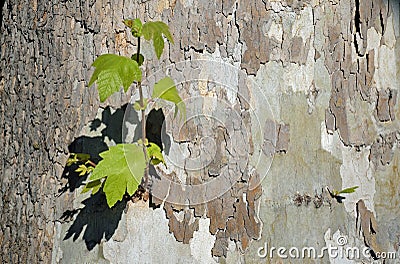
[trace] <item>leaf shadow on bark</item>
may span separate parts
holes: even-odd
[[[128,132],[127,123],[137,126],[134,133],[133,141],[141,137],[140,123],[138,116],[127,111],[128,103],[119,108],[113,111],[109,106],[105,108],[102,113],[101,118],[96,118],[90,122],[85,130],[90,135],[83,135],[75,139],[68,147],[70,153],[84,153],[90,155],[90,160],[97,164],[101,160],[100,153],[108,149],[106,142],[111,142],[114,144],[124,143],[123,138]],[[67,192],[73,192],[78,188],[84,185],[83,181],[87,180],[87,176],[79,176],[79,173],[75,172],[78,166],[79,165],[74,165],[70,166],[65,166],[62,176],[67,182],[59,191],[60,194]]]
[[[72,237],[75,242],[80,236],[83,231],[84,231],[82,239],[85,241],[86,246],[89,251],[95,248],[96,245],[100,244],[103,239],[108,241],[114,234],[122,217],[122,213],[127,204],[126,200],[117,203],[114,207],[110,208],[108,207],[105,196],[102,192],[99,192],[82,201],[85,207],[78,209],[78,214],[72,224],[69,228],[64,238],[66,240]]]
[[[83,234],[82,238],[84,241],[88,250],[94,249],[96,245],[100,244],[103,239],[109,240],[115,232],[121,219],[123,210],[126,206],[126,200],[119,202],[113,207],[109,209],[104,193],[101,191],[91,196],[82,201],[83,207],[66,210],[61,217],[62,222],[74,221],[70,225],[64,238],[65,241],[71,238],[75,241]],[[140,123],[137,115],[132,114],[126,115],[128,103],[115,110],[108,107],[104,108],[100,118],[93,119],[83,130],[85,135],[76,138],[68,147],[70,153],[84,153],[90,155],[90,160],[97,164],[101,160],[100,153],[108,149],[107,141],[113,144],[123,143],[123,136],[128,133],[128,126],[136,125],[133,140],[140,138]],[[60,195],[67,192],[72,193],[83,186],[88,176],[81,176],[75,171],[78,165],[71,166],[65,166],[62,178],[66,179],[66,183],[59,191]]]
[[[141,138],[141,123],[136,112],[131,105],[127,104],[113,111],[110,107],[106,107],[99,118],[92,120],[84,131],[89,131],[87,134],[76,139],[69,145],[69,153],[85,153],[90,155],[90,159],[97,164],[101,160],[100,153],[108,149],[106,142],[111,142],[115,144],[134,142]],[[82,238],[84,241],[88,250],[94,249],[96,245],[100,244],[103,239],[109,240],[114,234],[120,221],[127,202],[128,198],[124,199],[111,208],[108,207],[104,193],[100,191],[94,195],[91,195],[82,202],[83,207],[66,210],[61,217],[62,223],[73,221],[70,225],[64,238],[65,241],[71,238],[75,241],[83,234]],[[165,118],[161,109],[150,111],[147,117],[147,122],[146,131],[149,142],[155,143],[165,150],[170,149],[170,144],[169,137],[166,135],[164,123]],[[67,192],[72,193],[84,185],[88,176],[80,176],[75,170],[79,165],[65,166],[63,178],[67,180],[66,184],[59,191],[60,195]],[[127,128],[136,126],[132,135],[127,137],[128,133],[132,133],[132,129]],[[152,175],[156,175],[152,168]],[[167,142],[162,144],[161,139]],[[131,138],[128,142],[127,138]]]

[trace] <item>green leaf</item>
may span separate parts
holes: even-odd
[[[102,180],[100,179],[93,181],[87,183],[83,189],[81,193],[85,193],[91,190],[92,190],[92,195],[96,194],[100,189],[102,185]]]
[[[90,154],[82,153],[77,153],[75,154],[78,160],[84,162],[88,161],[90,158]]]
[[[131,58],[133,60],[137,62],[139,66],[143,65],[144,60],[144,56],[141,54],[139,54],[139,59],[138,61],[138,56],[137,58],[138,54],[136,53],[132,55]]]
[[[149,159],[150,159],[152,164],[155,165],[161,163],[165,164],[165,161],[160,148],[157,144],[150,142],[150,143],[147,147],[147,151]]]
[[[135,81],[140,81],[142,77],[142,74],[136,61],[130,59],[126,57],[113,54],[104,54],[100,56],[93,62],[92,66],[96,68],[89,82],[89,87],[95,82],[97,82],[97,88],[99,92],[100,100],[102,103],[110,96],[114,93],[119,91],[122,85],[125,92],[129,89],[130,85]]]
[[[142,139],[138,139],[137,141],[137,145],[138,144],[142,147],[143,147],[143,143],[146,147],[149,143],[147,138],[145,138],[145,140],[144,144]]]
[[[70,153],[70,156],[67,161],[67,166],[70,166],[76,163],[81,162],[85,162],[89,160],[90,159],[90,155],[89,154],[81,153]]]
[[[355,191],[359,186],[355,186],[353,187],[347,188],[342,190],[338,192],[338,194],[343,193],[354,193]]]
[[[176,117],[178,111],[178,109],[180,113],[186,120],[186,107],[183,101],[179,95],[173,80],[169,77],[165,77],[154,85],[152,96],[153,99],[158,98],[168,101],[173,102],[175,105],[175,112],[174,116]]]
[[[76,156],[77,155],[73,155],[72,157],[72,155],[68,158],[67,162],[67,166],[70,166],[78,162],[79,162],[79,161]]]
[[[140,103],[136,101],[133,105],[134,110],[137,111],[141,111],[141,107]]]
[[[128,19],[123,21],[125,25],[131,28],[132,35],[135,37],[139,37],[142,36],[142,27],[143,27],[142,23],[140,19],[128,20]]]
[[[162,53],[164,48],[164,41],[162,37],[163,34],[173,45],[174,42],[171,33],[170,33],[168,25],[160,21],[149,21],[144,24],[142,28],[142,33],[144,38],[148,41],[152,39],[157,58],[160,59]]]
[[[94,168],[93,166],[86,166],[86,164],[81,164],[75,171],[75,172],[79,172],[79,176],[83,176],[92,172]]]
[[[126,192],[132,196],[137,189],[143,176],[146,165],[145,159],[143,154],[143,150],[138,144],[118,144],[109,148],[110,149],[99,154],[103,158],[94,169],[90,177],[90,181],[98,180],[107,177],[104,184],[103,190],[106,195],[108,206],[112,207],[116,202],[121,200]]]
[[[79,175],[80,176],[82,176],[86,175],[87,171],[87,167],[83,164],[82,164],[74,171],[76,172],[80,172]]]

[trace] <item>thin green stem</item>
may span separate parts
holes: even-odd
[[[144,189],[148,190],[147,189],[148,185],[149,165],[146,142],[146,118],[144,105],[144,99],[142,85],[140,80],[138,83],[138,85],[140,100],[141,111],[142,123],[141,121],[142,135],[143,151],[145,158],[146,162],[146,166],[144,174]],[[140,54],[140,37],[138,37],[137,59],[137,62],[139,62]]]

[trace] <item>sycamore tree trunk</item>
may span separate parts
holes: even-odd
[[[1,133],[0,186],[1,220],[0,235],[1,263],[35,263],[39,262],[50,263],[52,253],[55,222],[71,202],[69,194],[58,197],[66,183],[62,176],[68,153],[68,147],[81,128],[98,109],[95,91],[86,89],[87,71],[95,55],[108,45],[114,47],[114,32],[101,26],[101,22],[89,22],[89,18],[102,10],[102,6],[94,6],[94,2],[90,2],[15,1],[2,1],[0,80],[0,115]],[[102,41],[109,36],[110,43]]]
[[[7,1],[1,1],[0,70],[0,245],[2,263],[225,263],[257,263],[261,262],[286,263],[354,263],[345,256],[329,256],[285,259],[269,248],[313,247],[319,252],[325,246],[344,246],[369,249],[370,256],[360,255],[359,261],[370,262],[382,252],[396,252],[399,259],[400,228],[399,219],[400,161],[399,143],[400,137],[398,95],[400,80],[400,5],[397,1],[347,0],[335,1],[241,1],[162,0],[136,1]],[[149,202],[123,202],[108,210],[102,194],[91,197],[79,194],[82,180],[65,167],[69,152],[86,152],[95,156],[109,145],[141,137],[136,132],[140,120],[126,103],[136,92],[114,94],[105,104],[99,104],[96,88],[87,86],[93,61],[99,54],[112,53],[129,56],[134,53],[136,43],[121,21],[137,17],[144,21],[161,20],[169,25],[175,40],[158,62],[149,44],[143,44],[143,53],[147,57],[144,86],[147,93],[152,84],[167,74],[174,79],[187,107],[188,122],[177,121],[167,106],[160,112],[149,114],[148,134],[163,145],[167,167],[160,165],[150,169],[152,197]],[[344,199],[328,193],[359,185],[354,193],[341,195]],[[396,263],[396,259],[387,259],[387,263]]]

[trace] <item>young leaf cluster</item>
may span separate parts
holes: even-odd
[[[178,112],[186,119],[186,107],[182,99],[179,95],[173,80],[168,76],[158,81],[154,86],[151,98],[144,98],[142,94],[142,68],[146,59],[140,52],[140,44],[141,38],[152,42],[156,56],[159,60],[164,49],[164,37],[173,44],[173,39],[168,26],[160,21],[149,21],[144,24],[138,19],[123,21],[126,26],[130,28],[132,34],[137,40],[137,52],[130,57],[126,57],[113,54],[102,54],[92,64],[95,69],[89,83],[89,87],[96,82],[100,100],[102,103],[113,94],[120,91],[121,86],[125,93],[135,83],[135,89],[139,90],[140,100],[134,103],[134,109],[141,112],[143,119],[141,131],[145,132],[145,112],[148,106],[148,102],[160,99],[171,102],[175,104],[175,117]],[[161,163],[166,164],[159,146],[147,140],[143,132],[142,140],[131,144],[119,144],[112,146],[106,151],[100,153],[101,161],[93,168],[83,166],[78,168],[81,174],[90,174],[89,179],[82,192],[90,191],[94,194],[101,190],[105,193],[109,207],[113,206],[127,194],[132,196],[141,183],[142,179],[147,177],[149,164],[157,165]]]

